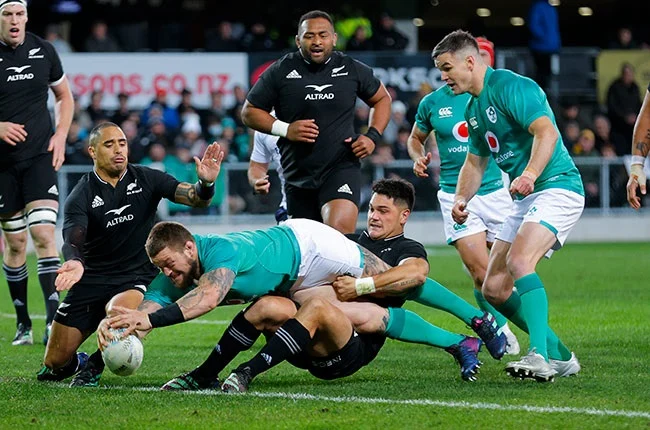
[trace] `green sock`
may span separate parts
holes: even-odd
[[[514,284],[518,291],[521,299],[521,307],[529,332],[530,343],[529,350],[535,349],[537,353],[541,355],[548,361],[548,352],[546,342],[546,337],[548,329],[548,299],[543,285],[541,280],[537,274],[533,272],[514,281]]]
[[[478,305],[481,310],[486,311],[490,313],[494,316],[497,323],[499,327],[503,327],[507,323],[507,319],[493,306],[491,305],[483,295],[481,291],[474,289],[474,294],[476,301]]]
[[[463,321],[470,326],[472,318],[482,316],[483,312],[452,292],[442,285],[428,277],[423,285],[413,290],[407,297],[408,299],[424,305],[445,311],[455,316]]]
[[[497,306],[504,316],[519,328],[528,334],[528,327],[523,316],[523,313],[521,309],[521,299],[517,290],[513,290],[512,294],[502,305]],[[549,358],[552,359],[565,361],[571,359],[571,353],[569,350],[550,327],[548,327],[546,338],[547,348]]]
[[[385,334],[388,337],[406,342],[426,344],[437,347],[444,348],[457,344],[464,339],[464,336],[446,331],[429,323],[413,312],[399,308],[388,308],[389,318]]]

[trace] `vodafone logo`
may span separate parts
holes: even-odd
[[[485,138],[489,148],[491,152],[496,153],[498,153],[500,149],[499,141],[494,133],[488,130],[485,134]]]
[[[455,124],[452,130],[453,136],[459,141],[463,143],[467,143],[469,139],[468,126],[466,121],[462,121]]]

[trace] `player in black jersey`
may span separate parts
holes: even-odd
[[[144,248],[145,241],[154,224],[157,207],[161,199],[166,198],[174,202],[196,207],[206,207],[214,194],[214,182],[219,174],[223,153],[217,142],[209,145],[202,159],[194,158],[199,181],[195,184],[180,182],[168,174],[147,167],[128,164],[128,143],[122,129],[109,121],[92,129],[89,140],[89,151],[94,161],[94,170],[84,175],[73,189],[65,203],[65,217],[63,229],[64,243],[62,250],[65,262],[59,270],[56,280],[57,291],[70,290],[57,311],[44,358],[44,365],[38,375],[39,380],[62,380],[81,370],[72,382],[71,386],[96,386],[104,366],[99,349],[89,358],[83,353],[76,353],[78,347],[96,330],[99,323],[116,305],[135,309],[141,302],[146,288],[158,272],[149,259]]]
[[[327,13],[315,10],[307,13],[300,18],[296,40],[298,51],[285,55],[266,70],[248,94],[242,110],[242,119],[246,125],[260,132],[281,136],[277,143],[281,153],[281,161],[286,182],[285,188],[289,215],[295,218],[307,218],[323,222],[344,233],[354,233],[357,224],[361,176],[359,160],[371,154],[390,118],[391,98],[381,81],[375,77],[370,67],[334,49],[337,38],[331,17]],[[355,103],[358,97],[373,108],[368,131],[364,136],[355,134],[353,124]],[[277,119],[269,114],[274,108]]]
[[[38,276],[45,300],[46,326],[43,342],[47,342],[50,326],[59,302],[59,296],[54,287],[54,281],[60,262],[55,240],[55,229],[58,207],[57,171],[64,161],[65,145],[74,110],[73,98],[58,55],[51,44],[26,30],[28,18],[26,1],[21,0],[0,0],[0,103],[0,222],[6,243],[3,259],[3,268],[17,316],[17,331],[12,345],[33,344],[32,322],[29,316],[27,302],[28,273],[26,263],[26,248],[29,230],[38,259]],[[47,104],[49,89],[53,91],[56,102],[56,123],[53,127]]]

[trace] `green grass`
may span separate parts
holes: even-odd
[[[3,275],[0,286],[0,428],[51,427],[66,428],[267,428],[414,428],[629,428],[648,429],[650,425],[650,375],[649,368],[650,266],[644,260],[650,253],[650,244],[571,244],[538,266],[549,295],[551,325],[580,360],[584,370],[577,376],[546,384],[510,379],[503,371],[504,363],[491,359],[485,350],[480,354],[484,363],[477,383],[462,382],[458,368],[447,352],[389,340],[375,361],[351,377],[336,381],[321,381],[284,363],[255,379],[249,395],[229,396],[213,393],[169,393],[156,390],[167,380],[198,365],[209,353],[230,320],[242,307],[238,306],[219,308],[199,320],[206,323],[188,323],[156,330],[145,341],[145,360],[136,375],[122,378],[105,371],[99,389],[71,390],[64,384],[45,384],[36,382],[45,346],[11,347],[15,326],[12,305]],[[452,248],[430,248],[432,276],[472,303],[470,282]],[[463,323],[444,313],[413,304],[406,305],[436,324],[456,332],[471,333]],[[31,315],[44,315],[42,295],[35,276],[30,279],[29,303]],[[35,337],[41,338],[45,321],[34,318]],[[89,352],[95,351],[94,335],[81,348]],[[251,356],[250,351],[237,359],[228,369]],[[515,328],[525,349],[528,340]],[[31,273],[35,273],[35,259],[29,259]]]

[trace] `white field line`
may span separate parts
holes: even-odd
[[[226,325],[230,324],[231,320],[204,320],[198,319],[200,320],[195,320],[187,321],[186,323],[200,324],[217,325]],[[0,313],[0,318],[10,318],[15,319],[17,315],[9,313]],[[44,315],[30,315],[31,319],[41,320],[45,320],[46,316]]]
[[[505,405],[493,403],[456,401],[444,401],[425,399],[401,399],[371,398],[351,396],[334,397],[314,395],[305,393],[259,392],[251,392],[244,394],[227,394],[212,390],[202,390],[198,391],[185,391],[181,394],[190,395],[207,395],[211,396],[232,395],[242,395],[263,398],[279,398],[297,401],[301,400],[310,401],[345,403],[380,404],[427,406],[442,407],[458,409],[493,410],[556,414],[589,415],[600,416],[610,416],[630,418],[641,418],[650,419],[650,412],[642,411],[614,410],[590,408],[518,405]],[[141,391],[159,391],[158,387],[138,387],[110,386],[101,389],[117,389]]]

